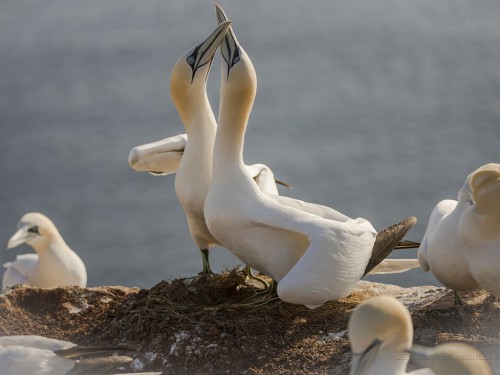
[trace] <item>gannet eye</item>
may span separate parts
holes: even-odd
[[[191,55],[192,56],[189,56],[186,60],[186,61],[189,65],[193,65],[195,61],[195,57]]]
[[[235,64],[240,60],[240,57],[239,56],[235,56],[233,59],[232,63]]]
[[[32,227],[31,227],[26,231],[30,233],[40,234],[39,231],[39,229],[37,225],[36,225]]]

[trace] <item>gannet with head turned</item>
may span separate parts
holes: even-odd
[[[483,166],[474,171],[468,178],[472,199],[472,204],[466,208],[461,217],[458,230],[464,256],[467,262],[470,272],[481,288],[485,289],[496,297],[500,297],[500,163],[491,163]]]
[[[368,221],[361,218],[353,219],[333,209],[300,201],[290,198],[265,194],[260,191],[244,166],[242,155],[245,130],[256,93],[256,75],[251,61],[230,28],[220,49],[223,57],[221,79],[221,96],[217,134],[214,149],[212,183],[205,202],[205,217],[208,227],[215,238],[247,264],[278,281],[277,293],[282,300],[293,303],[313,306],[348,295],[356,283],[363,275],[371,255],[377,233]],[[219,22],[227,18],[221,8],[217,6]]]
[[[357,306],[350,317],[348,325],[348,333],[351,344],[352,360],[350,375],[398,375],[407,374],[406,369],[409,357],[406,353],[411,353],[426,368],[410,372],[415,375],[491,375],[491,370],[481,354],[474,348],[464,344],[443,344],[433,348],[427,348],[412,344],[413,338],[413,326],[410,314],[406,307],[394,297],[388,296],[376,296],[364,301]]]
[[[462,291],[470,291],[478,289],[478,284],[470,272],[462,250],[462,244],[459,238],[459,223],[463,213],[472,205],[472,199],[469,186],[469,178],[459,190],[457,200],[444,200],[439,202],[433,210],[430,216],[427,228],[418,251],[418,257],[421,268],[425,271],[431,271],[434,276],[445,286],[457,292]],[[458,294],[456,294],[456,302],[458,302]]]
[[[29,254],[19,255],[16,260],[5,264],[6,270],[3,277],[3,291],[9,286],[20,284],[46,288],[51,287],[73,285],[85,287],[87,283],[87,275],[85,265],[78,255],[68,246],[51,220],[41,213],[32,212],[24,215],[18,223],[18,230],[9,240],[7,248],[11,249],[22,244],[27,244],[35,250],[36,254]]]
[[[110,371],[120,365],[132,362],[132,358],[126,356],[108,355],[109,352],[130,352],[129,349],[118,347],[79,347],[72,342],[31,335],[24,336],[8,336],[0,337],[0,366],[3,375],[35,375],[46,374],[55,375],[78,374],[110,374]],[[161,372],[153,373],[141,373],[145,375],[157,375]],[[95,355],[105,355],[104,357],[95,357]]]
[[[183,134],[133,148],[129,155],[129,164],[136,171],[146,171],[159,176],[176,172],[175,185],[176,192],[187,218],[191,236],[202,253],[203,259],[203,273],[211,273],[208,258],[208,250],[218,243],[206,227],[203,211],[203,204],[211,181],[213,145],[215,141],[216,123],[206,92],[206,82],[215,52],[227,30],[229,21],[220,24],[208,39],[199,45],[188,50],[178,61],[172,70],[171,79],[171,96],[188,134]],[[270,168],[263,164],[245,166],[262,191],[269,194],[278,194],[274,175]]]

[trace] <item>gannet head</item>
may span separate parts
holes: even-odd
[[[230,27],[221,44],[221,53],[222,57],[221,72],[221,91],[226,97],[236,101],[240,104],[252,105],[255,97],[257,82],[256,72],[250,59],[238,41],[232,28]],[[223,10],[220,6],[216,5],[216,13],[219,24],[227,21],[227,17]]]
[[[489,236],[496,238],[500,235],[500,226],[497,224],[500,219],[500,164],[496,163],[491,163],[483,166],[474,171],[469,177],[470,190],[474,204],[473,210],[481,219],[483,232]]]
[[[368,375],[372,364],[380,353],[387,352],[395,359],[403,352],[411,347],[413,336],[413,328],[410,314],[403,304],[394,298],[389,296],[376,296],[359,304],[353,312],[349,320],[348,326],[348,330],[353,357],[350,375]],[[407,361],[399,357],[397,365],[405,368]]]
[[[471,346],[461,343],[445,343],[433,348],[423,347],[416,344],[408,351],[417,362],[423,366],[432,370],[437,375],[491,375],[492,371],[487,361],[481,353]]]
[[[206,96],[206,83],[216,50],[223,39],[230,25],[231,21],[225,21],[218,26],[206,40],[185,52],[177,62],[172,71],[170,85],[172,98],[178,110],[186,110],[188,111],[198,105],[197,101]]]
[[[31,212],[24,215],[20,220],[17,225],[18,230],[16,232],[9,240],[7,246],[7,250],[18,246],[22,244],[27,244],[32,246],[45,241],[50,240],[55,237],[59,236],[59,232],[51,220],[41,213]]]

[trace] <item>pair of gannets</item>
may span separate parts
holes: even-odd
[[[267,190],[255,178],[255,173],[243,163],[242,154],[244,132],[255,95],[256,77],[251,61],[237,40],[222,9],[217,6],[217,14],[220,25],[206,41],[186,52],[173,69],[171,80],[172,97],[188,133],[134,148],[129,155],[129,162],[134,169],[166,174],[176,172],[176,192],[187,217],[192,237],[204,254],[212,244],[220,244],[232,251],[242,261],[279,282],[278,293],[283,300],[294,303],[315,305],[347,295],[361,277],[382,259],[376,261],[367,268],[368,260],[387,256],[414,223],[414,219],[406,220],[393,238],[380,238],[372,256],[377,233],[368,221],[360,218],[353,219],[333,209],[278,195],[272,172],[265,167]],[[222,67],[219,124],[217,128],[206,92],[206,80],[217,43],[221,41]],[[415,267],[416,261],[386,261],[383,272],[392,272]]]
[[[421,267],[426,271],[431,271],[438,281],[447,287],[456,291],[470,291],[482,288],[500,298],[500,228],[500,164],[490,163],[479,168],[470,174],[459,191],[457,200],[444,200],[438,203],[431,213],[427,229],[418,252],[418,257]]]
[[[187,133],[168,138],[155,142],[135,147],[129,153],[129,164],[136,171],[146,171],[158,175],[175,174],[175,190],[180,203],[186,215],[191,236],[193,240],[202,253],[203,267],[202,273],[206,274],[211,272],[208,260],[208,250],[215,245],[221,245],[207,228],[203,209],[205,198],[212,180],[212,157],[217,125],[206,91],[206,82],[215,54],[231,23],[227,21],[220,24],[205,41],[184,53],[172,69],[170,86],[172,99],[184,125]],[[278,194],[273,172],[265,164],[256,164],[245,167],[265,194]]]
[[[27,244],[35,250],[36,254],[26,254],[20,255],[12,262],[3,265],[6,269],[3,277],[2,290],[16,284],[24,284],[44,288],[60,286],[74,285],[85,287],[87,283],[87,275],[85,265],[78,255],[68,246],[52,221],[41,213],[32,212],[24,215],[19,222],[17,231],[8,242],[7,248],[11,249],[22,244]]]
[[[90,374],[94,375],[105,374],[119,365],[130,363],[133,359],[127,356],[121,356],[117,355],[93,358],[85,358],[89,356],[100,355],[111,352],[130,352],[130,350],[122,348],[99,348],[79,347],[72,342],[31,335],[25,336],[8,336],[0,337],[0,369],[2,375],[37,375],[46,374],[50,375],[83,374]],[[144,375],[158,375],[162,372],[140,373]]]
[[[425,369],[413,371],[409,374],[420,375],[492,375],[492,370],[483,355],[473,347],[460,343],[445,343],[433,348],[412,345],[413,339],[413,326],[410,314],[404,305],[392,296],[378,296],[367,300],[358,305],[351,315],[348,325],[348,332],[351,343],[352,361],[350,375],[400,375],[405,374],[409,358],[407,353],[411,354]]]

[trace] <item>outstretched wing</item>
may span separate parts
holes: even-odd
[[[131,168],[137,171],[142,171],[149,172],[154,175],[168,175],[176,172],[182,158],[187,141],[187,134],[181,134],[176,136],[171,137],[158,141],[134,147],[130,152],[128,160]]]
[[[7,287],[19,284],[27,284],[32,273],[34,268],[38,262],[38,254],[31,254],[26,254],[18,255],[16,259],[12,262],[8,262],[3,265],[6,269],[3,276],[2,289],[4,291]]]

